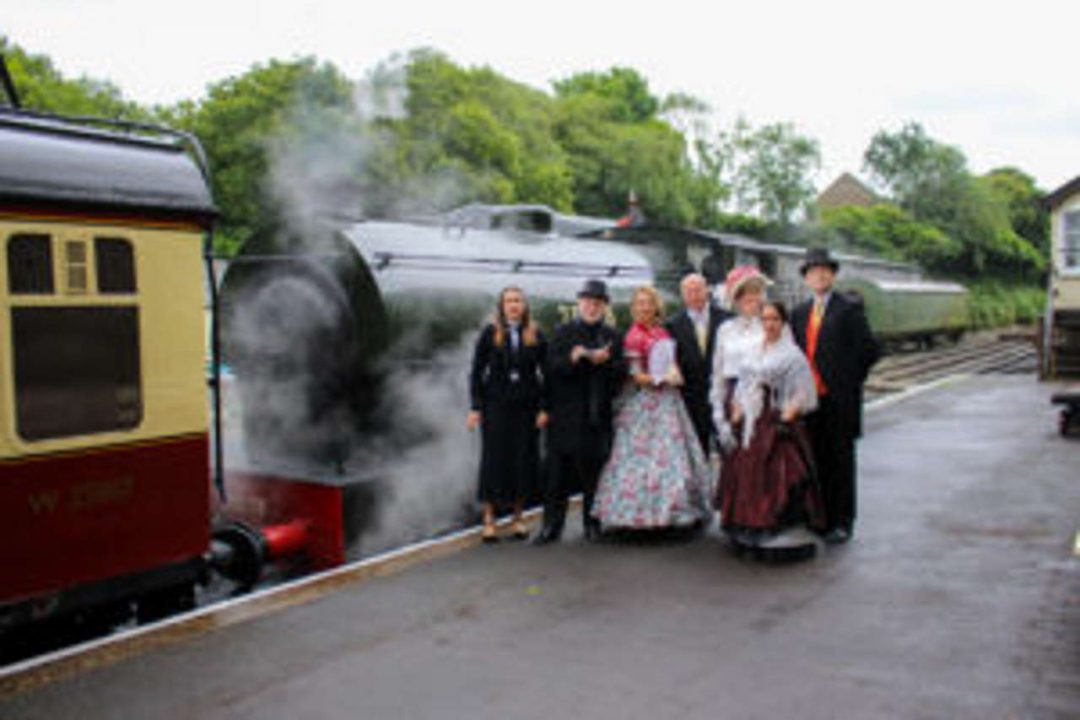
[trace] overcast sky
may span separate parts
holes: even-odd
[[[708,3],[671,0],[649,4],[555,0],[527,3],[462,0],[436,3],[407,0],[374,3],[321,0],[192,0],[164,3],[153,0],[12,0],[3,11],[0,32],[30,52],[48,54],[66,76],[86,75],[114,81],[128,98],[147,103],[200,98],[207,84],[245,72],[253,63],[311,55],[333,63],[354,79],[392,54],[424,46],[440,49],[461,65],[486,65],[515,80],[549,91],[551,81],[576,72],[629,65],[644,74],[657,95],[679,90],[705,99],[713,108],[717,127],[728,127],[740,113],[755,125],[786,120],[820,142],[824,167],[816,178],[820,189],[845,169],[860,174],[863,154],[875,131],[900,129],[905,121],[919,121],[934,139],[959,147],[977,174],[1002,165],[1014,165],[1034,176],[1043,190],[1052,190],[1080,174],[1080,1],[1031,0],[1003,3],[917,0],[883,3],[861,0]]]

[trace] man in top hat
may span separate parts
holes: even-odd
[[[870,330],[861,302],[834,290],[834,283],[839,266],[825,248],[809,248],[801,269],[805,283],[812,292],[811,299],[797,306],[792,313],[792,326],[797,342],[809,359],[818,395],[818,409],[807,417],[807,425],[812,441],[825,508],[826,529],[825,540],[831,544],[847,542],[852,535],[856,513],[856,462],[855,441],[861,435],[863,386],[870,369],[880,356],[880,349]]]
[[[573,491],[582,490],[584,498],[583,517],[586,540],[599,538],[599,523],[591,517],[593,499],[600,473],[610,453],[613,434],[613,400],[625,379],[626,371],[619,332],[604,323],[609,301],[606,284],[599,280],[588,280],[578,294],[576,319],[557,328],[548,346],[546,381],[549,421],[547,428],[548,456],[548,475],[545,482],[543,527],[534,542],[541,545],[559,540],[564,524],[568,497]]]
[[[703,449],[708,456],[711,438],[714,433],[712,427],[712,409],[709,399],[714,352],[717,329],[721,323],[732,315],[712,302],[709,287],[704,276],[696,272],[684,276],[680,283],[680,292],[684,307],[669,320],[667,326],[676,344],[676,360],[684,380],[681,390],[686,407]]]

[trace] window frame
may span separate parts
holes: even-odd
[[[1075,205],[1067,209],[1062,210],[1060,216],[1060,245],[1057,249],[1062,274],[1072,276],[1080,275],[1080,205]],[[1071,257],[1072,264],[1069,263]]]

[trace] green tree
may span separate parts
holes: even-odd
[[[837,233],[849,249],[859,252],[865,252],[888,259],[917,263],[934,272],[949,272],[961,251],[959,244],[935,226],[917,221],[908,213],[898,206],[887,203],[880,203],[870,207],[847,206],[822,210],[820,222],[824,227]]]
[[[614,216],[625,212],[629,190],[636,191],[648,220],[656,224],[711,225],[716,222],[720,202],[726,197],[727,189],[719,180],[720,162],[709,145],[696,141],[688,145],[686,129],[707,109],[703,102],[684,94],[670,96],[663,103],[650,93],[645,79],[635,71],[625,68],[614,68],[605,73],[581,73],[555,83],[556,99],[554,136],[567,155],[572,177],[576,211],[589,215]]]
[[[406,119],[394,125],[408,182],[417,183],[428,177],[449,173],[465,191],[460,199],[546,203],[561,210],[570,210],[573,200],[571,173],[566,155],[553,136],[553,108],[551,98],[541,92],[504,78],[488,68],[467,69],[459,66],[440,53],[422,49],[411,54],[406,69],[408,98]]]
[[[71,116],[84,116],[145,122],[152,119],[152,112],[124,98],[119,88],[107,81],[85,77],[69,80],[61,74],[47,56],[29,53],[0,35],[0,52],[4,57],[22,106],[27,109]]]
[[[292,112],[299,107],[318,107],[347,108],[351,101],[351,83],[331,64],[322,64],[310,57],[287,62],[273,60],[268,63],[254,66],[244,74],[211,85],[205,98],[198,102],[184,102],[166,111],[165,118],[199,137],[206,151],[211,169],[214,197],[222,213],[218,236],[220,251],[231,252],[255,233],[278,225],[282,220],[279,206],[269,193],[270,139],[287,132]]]
[[[1042,205],[1041,198],[1046,194],[1037,187],[1033,178],[1015,167],[994,169],[983,178],[997,201],[1005,206],[1010,225],[1016,233],[1030,244],[1045,257],[1049,252],[1049,237],[1050,231],[1049,214]]]
[[[936,193],[953,191],[962,185],[967,174],[966,159],[959,149],[938,142],[929,137],[921,125],[913,122],[905,124],[899,132],[893,133],[882,131],[876,133],[864,155],[864,168],[870,171],[872,176],[901,206],[919,216],[932,216],[940,212],[934,205]]]
[[[720,135],[718,156],[731,158],[733,177],[733,190],[739,209],[744,212],[757,212],[764,220],[784,226],[792,223],[798,211],[805,210],[815,195],[815,188],[809,176],[820,166],[820,151],[817,141],[798,134],[791,123],[775,123],[755,129],[741,117],[731,130]]]
[[[932,224],[959,244],[961,250],[950,268],[952,272],[973,276],[989,273],[1020,280],[1029,279],[1041,272],[1045,265],[1042,255],[1013,229],[1007,206],[994,191],[992,183],[972,176],[966,169],[966,159],[961,151],[931,139],[918,123],[909,123],[896,133],[880,132],[875,135],[864,156],[865,164],[879,182],[890,191],[894,200],[917,220]]]
[[[660,102],[649,89],[647,80],[634,69],[622,67],[614,67],[604,73],[590,72],[583,72],[553,83],[557,97],[566,98],[578,95],[592,95],[609,101],[606,107],[611,120],[624,123],[639,123],[653,119],[660,109]]]

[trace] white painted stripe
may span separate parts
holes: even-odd
[[[914,386],[895,394],[886,396],[864,403],[864,411],[872,411],[887,407],[938,388],[970,379],[973,375],[969,373],[961,373],[947,376],[931,382]]]

